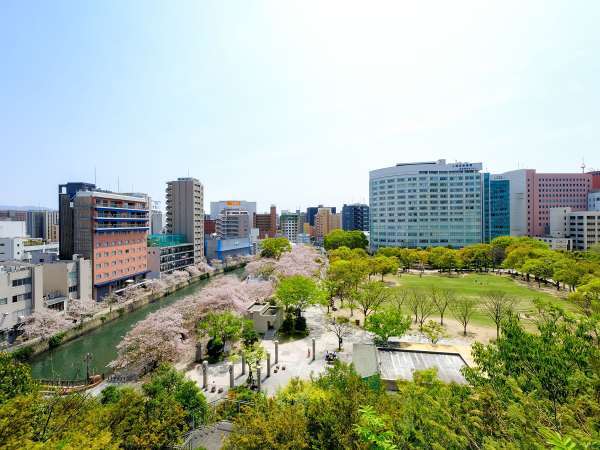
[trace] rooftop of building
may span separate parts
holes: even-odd
[[[436,171],[443,172],[478,172],[482,170],[483,166],[481,162],[469,163],[471,162],[459,162],[447,163],[445,159],[441,159],[434,161],[399,163],[394,166],[371,170],[369,173],[371,178],[378,177],[393,176],[399,174],[405,174]]]
[[[426,370],[433,368],[437,369],[437,373],[440,380],[447,382],[466,383],[460,370],[468,365],[459,353],[401,349],[397,348],[382,348],[369,344],[353,344],[353,363],[358,373],[363,377],[379,374],[383,380],[412,380],[414,371]]]
[[[181,234],[150,234],[147,239],[147,243],[148,247],[167,247],[188,244],[187,240],[185,235]]]

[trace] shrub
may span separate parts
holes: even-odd
[[[34,350],[31,346],[27,346],[19,349],[11,353],[12,357],[17,361],[21,362],[25,362],[29,361],[32,356],[33,356]]]
[[[294,329],[294,321],[293,317],[289,316],[288,316],[283,321],[279,331],[284,334],[291,334]]]
[[[304,333],[307,329],[306,318],[302,316],[296,318],[295,323],[295,331],[297,332]]]
[[[60,346],[65,336],[65,332],[61,332],[54,335],[50,338],[48,342],[50,350]]]

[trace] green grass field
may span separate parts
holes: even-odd
[[[453,291],[456,296],[482,298],[487,292],[501,290],[516,300],[515,309],[524,317],[537,315],[537,311],[532,301],[536,298],[550,302],[569,311],[576,311],[576,307],[568,301],[538,290],[524,286],[508,277],[489,274],[441,275],[426,274],[421,277],[411,274],[404,274],[400,276],[387,277],[388,281],[394,281],[400,286],[408,288],[428,290],[433,286],[439,289],[447,289]],[[492,320],[483,313],[478,312],[473,318],[473,322],[482,325],[493,325]],[[446,316],[451,317],[451,313],[447,312]]]

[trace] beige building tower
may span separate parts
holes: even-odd
[[[196,178],[179,178],[175,181],[171,181],[167,182],[166,196],[166,230],[167,234],[180,234],[186,236],[186,241],[194,245],[194,262],[198,263],[204,259],[204,219],[203,196],[203,185]]]
[[[331,208],[319,208],[315,218],[314,234],[317,239],[321,239],[332,231],[332,230],[341,228],[341,215],[332,213]]]

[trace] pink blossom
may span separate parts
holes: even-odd
[[[23,328],[23,337],[28,340],[28,339],[41,338],[45,339],[73,327],[73,322],[66,319],[64,313],[46,308],[42,307],[29,316]]]
[[[275,272],[280,276],[288,276],[299,275],[311,277],[319,277],[321,269],[324,263],[323,258],[319,254],[314,247],[303,245],[295,245],[290,252],[283,253],[280,258],[275,264]]]
[[[72,299],[68,301],[67,312],[67,316],[76,320],[81,320],[87,316],[91,316],[100,309],[99,304],[94,300],[90,298],[83,298],[81,299]]]
[[[189,332],[183,325],[183,320],[182,316],[168,308],[150,314],[146,319],[137,323],[117,346],[118,354],[117,359],[109,364],[112,368],[119,369],[137,367],[146,368],[153,367],[162,362],[175,362],[182,358],[192,347],[191,339],[188,339]]]

